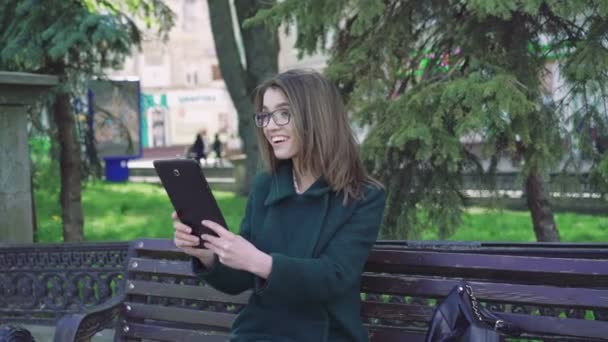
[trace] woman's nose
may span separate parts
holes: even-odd
[[[272,130],[273,130],[279,127],[280,126],[276,125],[275,121],[273,116],[270,116],[269,119],[269,121],[266,127],[267,129]]]

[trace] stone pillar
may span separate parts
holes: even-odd
[[[0,242],[17,243],[33,243],[32,204],[30,178],[30,167],[27,130],[27,118],[25,106],[0,106]]]
[[[32,205],[30,175],[30,169],[27,128],[27,108],[35,103],[51,88],[59,84],[59,80],[57,76],[0,71],[0,243],[33,243]]]

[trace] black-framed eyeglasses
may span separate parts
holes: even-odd
[[[254,119],[256,126],[262,128],[267,126],[270,121],[271,116],[276,126],[282,126],[286,125],[290,122],[291,114],[288,109],[280,109],[273,112],[260,112],[254,114]]]

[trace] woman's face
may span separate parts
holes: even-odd
[[[264,136],[272,147],[276,158],[280,160],[290,159],[296,156],[299,151],[299,147],[296,142],[295,133],[295,128],[288,101],[285,95],[280,89],[274,88],[268,88],[265,92],[263,98],[263,106],[262,111],[266,113],[273,113],[268,123],[263,129]],[[289,119],[288,123],[284,125],[277,125],[276,121],[280,124],[288,120]]]

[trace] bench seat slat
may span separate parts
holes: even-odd
[[[182,276],[195,277],[194,273],[192,271],[190,261],[157,259],[135,258],[131,258],[128,265],[128,271],[131,272],[152,273],[156,275]]]
[[[138,338],[149,340],[165,341],[198,342],[202,341],[209,342],[226,342],[229,338],[229,333],[213,332],[201,330],[180,329],[180,328],[160,326],[153,324],[129,323],[127,333],[123,332],[123,336]]]
[[[152,296],[187,299],[222,302],[237,304],[247,304],[251,293],[250,291],[244,292],[239,295],[234,296],[225,294],[209,286],[205,286],[176,284],[161,283],[152,281],[134,280],[127,284],[126,290],[127,294]],[[176,286],[179,286],[179,290],[176,292]]]
[[[476,295],[479,299],[492,301],[536,305],[562,306],[582,308],[599,308],[604,309],[608,308],[608,289],[568,288],[564,287],[495,283],[489,282],[467,281],[473,288]],[[453,287],[458,285],[460,281],[453,279],[445,279],[387,275],[364,273],[362,278],[361,289],[365,292],[406,296],[413,296],[439,298],[446,297]]]
[[[129,302],[125,304],[132,309],[126,311],[125,315],[130,318],[148,319],[160,321],[165,321],[183,323],[197,324],[228,329],[231,327],[233,321],[236,317],[236,314],[230,313],[207,311],[203,311],[195,309],[191,309],[138,303]]]

